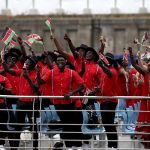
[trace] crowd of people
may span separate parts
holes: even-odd
[[[113,53],[106,52],[106,40],[102,35],[100,38],[100,48],[97,50],[82,43],[79,47],[74,46],[69,36],[65,34],[64,39],[68,44],[70,49],[69,53],[64,49],[54,34],[51,34],[49,40],[55,44],[56,50],[46,51],[45,49],[41,52],[41,56],[37,56],[35,51],[31,48],[30,49],[31,55],[26,54],[26,48],[23,41],[20,37],[17,37],[17,41],[21,47],[17,48],[15,47],[10,48],[6,45],[4,48],[4,52],[1,56],[0,74],[0,95],[10,95],[53,96],[64,96],[63,99],[54,98],[46,99],[43,98],[42,102],[42,106],[53,104],[57,112],[61,122],[63,131],[60,134],[61,139],[63,139],[68,150],[71,150],[74,145],[80,150],[83,144],[81,140],[86,141],[88,137],[82,134],[81,127],[83,120],[82,110],[86,106],[95,103],[100,103],[100,110],[102,119],[102,123],[105,129],[108,142],[108,148],[118,149],[118,136],[115,124],[114,125],[115,111],[118,104],[118,99],[105,99],[107,98],[99,99],[73,99],[69,96],[140,96],[149,96],[150,92],[150,53],[148,52],[149,46],[146,46],[147,52],[142,56],[139,50],[136,58],[133,52],[132,47],[128,47],[125,51],[122,56],[116,59]],[[8,132],[0,132],[0,144],[2,148],[5,143],[5,137],[9,136],[11,149],[14,150],[19,147],[20,132],[25,122],[27,116],[30,124],[32,121],[32,117],[33,104],[35,109],[38,109],[38,99],[34,98],[0,98],[0,131],[9,131],[7,127],[8,114],[6,110],[11,108],[11,104],[16,104],[16,110],[15,115],[9,111],[10,121],[15,129],[16,133]],[[145,148],[150,148],[150,142],[144,142],[150,140],[150,134],[145,134],[142,132],[150,133],[150,126],[148,126],[150,122],[149,112],[145,112],[150,110],[150,104],[149,99],[120,99],[120,103],[122,102],[125,104],[123,108],[125,110],[130,107],[135,108],[133,104],[140,103],[140,110],[135,130],[143,133],[137,134]],[[128,56],[130,56],[131,64],[129,68],[129,63]],[[127,112],[125,117],[129,118]],[[124,125],[124,129],[129,126]],[[28,129],[32,131],[32,126]],[[71,141],[66,140],[71,138]],[[80,110],[82,111],[73,111],[75,110]],[[130,123],[126,121],[125,124]],[[17,111],[18,110],[25,110],[23,111]],[[65,124],[71,124],[70,126]]]

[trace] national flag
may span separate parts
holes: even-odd
[[[145,32],[142,38],[141,43],[143,44],[147,39],[148,41],[148,34],[149,33]]]
[[[16,44],[16,41],[12,39],[9,43],[8,47],[10,48],[14,48]]]
[[[35,40],[36,39],[30,38],[32,39],[25,40],[24,43],[29,47],[31,47]]]
[[[51,31],[52,28],[51,25],[52,19],[49,17],[45,22],[45,23]]]
[[[29,34],[24,42],[27,46],[31,47],[33,43],[43,44],[43,39],[37,34],[31,34],[30,36]]]
[[[109,66],[110,65],[108,61],[105,56],[101,53],[99,53],[99,56],[101,60],[103,60],[104,63]]]
[[[43,39],[41,37],[39,38],[34,41],[35,43],[43,45]]]
[[[9,43],[15,35],[15,33],[12,29],[7,27],[5,31],[2,36],[2,40],[0,40],[4,43],[6,44],[4,45],[8,45]]]

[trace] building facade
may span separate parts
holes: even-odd
[[[133,46],[133,42],[134,38],[141,39],[145,31],[150,32],[150,14],[115,14],[111,15],[49,15],[52,19],[52,28],[55,35],[66,49],[69,53],[68,45],[64,39],[65,32],[69,35],[73,42],[75,46],[79,46],[82,43],[86,44],[93,47],[98,50],[99,46],[99,39],[100,35],[106,36],[108,41],[107,48],[108,51],[116,53],[122,53],[123,48],[129,46]],[[45,20],[49,17],[46,15],[40,15],[26,16],[21,15],[17,16],[0,16],[0,34],[2,34],[6,26],[10,27],[19,35],[24,39],[28,34],[35,33],[39,34],[44,40],[45,46],[47,50],[52,50],[56,49],[53,43],[50,39],[50,34],[49,30],[45,24]],[[33,45],[33,49],[39,53],[42,52],[42,47],[38,45]],[[1,41],[0,48],[2,49],[4,46]]]

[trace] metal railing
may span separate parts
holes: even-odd
[[[134,99],[139,100],[138,103],[136,100],[137,107],[130,109],[125,108],[121,109],[119,108],[115,110],[101,110],[100,107],[96,108],[93,111],[97,112],[97,116],[99,122],[94,124],[89,124],[88,119],[88,113],[87,115],[88,110],[84,109],[76,110],[68,110],[67,109],[68,113],[73,111],[78,112],[82,112],[83,118],[83,122],[79,123],[70,124],[66,123],[61,123],[58,114],[59,111],[64,112],[67,110],[58,110],[50,108],[51,105],[44,108],[42,106],[42,101],[48,98],[52,99],[56,98],[61,100],[64,96],[27,96],[5,95],[0,95],[0,98],[8,98],[8,102],[10,98],[35,98],[39,100],[39,106],[37,110],[34,106],[32,110],[28,110],[16,109],[17,108],[10,109],[6,107],[6,109],[0,108],[0,116],[2,111],[8,112],[9,116],[11,111],[14,113],[19,112],[19,113],[24,111],[28,112],[32,111],[32,118],[29,119],[33,120],[30,123],[28,117],[26,117],[26,123],[10,122],[7,119],[7,122],[0,122],[0,136],[0,140],[5,140],[5,147],[6,149],[11,147],[9,143],[16,141],[20,141],[19,149],[45,149],[52,150],[56,142],[62,142],[64,145],[61,149],[66,149],[65,145],[64,142],[69,141],[81,141],[84,143],[89,142],[87,149],[107,149],[107,141],[106,134],[112,134],[116,132],[106,132],[104,126],[116,126],[117,128],[117,133],[119,137],[117,141],[119,144],[119,149],[142,149],[141,143],[150,143],[150,140],[141,140],[141,135],[150,135],[150,130],[146,132],[142,131],[136,131],[136,127],[150,127],[150,123],[144,122],[145,123],[138,122],[138,116],[140,112],[146,113],[150,113],[150,110],[140,111],[140,99],[141,100],[149,100],[150,98],[149,96],[112,96],[114,97],[106,96],[71,96],[70,98],[74,99],[78,98],[83,99],[87,98],[90,99],[118,99],[118,106],[122,98],[128,100]],[[115,120],[115,124],[106,124],[102,123],[101,112],[116,112]],[[80,139],[61,139],[60,134],[64,133],[69,134],[81,133],[84,135],[88,135],[93,136],[89,139],[82,138]],[[64,125],[75,126],[81,126],[81,131],[62,131],[61,125],[66,126]],[[122,113],[126,113],[130,112],[136,119],[133,121],[128,122],[124,120]],[[6,137],[2,138],[1,135],[3,133],[7,134],[5,135],[21,133],[19,138]],[[24,127],[20,130],[16,130],[16,126],[20,125]],[[2,125],[7,125],[7,131],[1,128]],[[122,129],[128,126],[130,127],[127,131]],[[96,126],[93,128],[87,128],[91,125]],[[29,132],[29,126],[31,126],[31,130]],[[39,116],[35,115],[38,111]],[[10,120],[10,116],[7,118]],[[117,140],[111,140],[112,142]],[[131,119],[130,117],[126,119]]]

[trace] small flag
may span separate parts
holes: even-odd
[[[24,43],[30,48],[34,42],[36,40],[32,38],[31,39],[25,40]]]
[[[148,41],[148,34],[149,33],[145,32],[142,38],[141,43],[143,44],[147,39]]]
[[[51,31],[51,28],[52,30],[51,25],[52,19],[49,17],[45,22],[45,23]]]
[[[40,36],[39,38],[35,39],[34,43],[35,41],[35,43],[43,45],[43,40]]]
[[[43,39],[37,34],[30,34],[32,35],[28,35],[26,39],[28,39],[23,42],[28,46],[31,47],[33,43],[37,43],[42,45],[43,43]]]
[[[4,45],[8,45],[9,43],[15,35],[15,33],[12,29],[7,27],[4,33],[3,32],[2,40],[0,40],[4,43],[6,44]]]
[[[16,41],[12,39],[9,43],[8,47],[10,48],[8,49],[13,48],[14,48],[16,44]]]
[[[106,58],[103,54],[99,53],[99,56],[101,60],[103,60],[104,63],[109,66],[110,65],[107,59]]]

